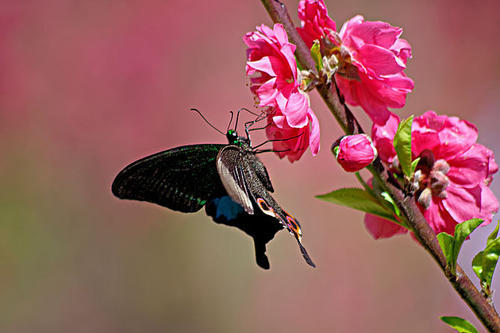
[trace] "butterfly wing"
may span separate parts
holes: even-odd
[[[252,167],[251,163],[245,163],[249,180],[248,186],[253,198],[261,212],[278,220],[296,239],[302,255],[305,260],[310,266],[315,267],[315,265],[302,244],[301,237],[302,239],[302,231],[299,222],[291,215],[281,208],[279,204],[274,199],[262,186],[259,186],[258,181],[254,175],[252,179]]]
[[[243,161],[244,151],[237,146],[229,145],[221,149],[219,153],[218,153],[216,166],[222,183],[230,197],[237,203],[243,207],[246,213],[252,215],[254,214],[254,210],[244,173],[245,169],[240,166],[245,162]]]
[[[244,208],[246,213],[250,215],[256,215],[252,221],[262,219],[264,215],[269,222],[269,216],[274,223],[279,222],[283,227],[287,228],[290,233],[295,236],[302,254],[308,264],[315,267],[306,250],[303,246],[301,240],[302,235],[300,225],[296,219],[281,208],[269,193],[266,186],[261,180],[263,171],[269,180],[264,166],[250,149],[241,148],[237,146],[229,145],[222,149],[219,153],[217,159],[217,169],[221,177],[221,181],[230,197]],[[241,196],[247,202],[252,204],[251,211],[243,206]],[[264,169],[262,170],[259,165]]]
[[[198,144],[178,147],[148,156],[133,163],[124,168],[116,177],[112,185],[112,191],[114,195],[121,199],[139,200],[154,203],[175,210],[183,212],[195,212],[202,208],[207,201],[215,197],[225,195],[225,191],[222,185],[215,166],[217,155],[226,145],[218,144]]]
[[[257,264],[264,269],[270,269],[269,261],[266,255],[266,244],[272,239],[277,232],[283,228],[281,224],[273,217],[268,216],[258,211],[252,216],[245,212],[242,206],[232,200],[230,196],[227,195],[222,197],[214,199],[208,202],[205,208],[207,215],[211,216],[215,222],[238,228],[253,238],[255,247],[255,253]]]
[[[255,172],[255,173],[264,186],[266,190],[270,192],[274,192],[269,175],[268,174],[267,170],[262,162],[258,159],[256,155],[252,152],[253,153],[246,154],[245,159],[252,167],[252,168]]]

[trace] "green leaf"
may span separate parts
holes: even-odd
[[[498,234],[499,228],[499,223],[493,231],[489,236],[487,240],[487,245],[485,249],[477,254],[474,258],[472,262],[472,266],[473,270],[480,280],[482,289],[485,294],[490,296],[491,290],[491,285],[492,279],[500,254],[500,238],[496,238]]]
[[[301,71],[304,69],[301,64],[299,60],[298,60],[296,56],[295,58],[298,70]]]
[[[340,148],[339,146],[335,146],[333,149],[333,153],[336,158],[337,158]]]
[[[390,210],[386,208],[378,202],[367,192],[358,188],[342,188],[344,189],[339,189],[326,194],[315,196],[318,198],[325,201],[334,203],[343,206],[348,207],[368,213],[379,216],[399,224]]]
[[[484,220],[478,218],[474,218],[464,222],[457,224],[455,228],[453,255],[453,269],[456,265],[456,262],[462,245],[465,240]],[[455,272],[455,270],[452,271]]]
[[[456,235],[452,236],[444,232],[437,235],[438,240],[441,247],[446,258],[451,271],[455,276],[456,272],[456,265],[458,256],[462,245],[465,240],[483,221],[482,219],[474,218],[456,225],[455,230],[455,234]]]
[[[314,40],[314,42],[310,50],[311,54],[312,57],[315,62],[315,63],[319,74],[323,68],[322,55],[321,57],[320,47],[320,43],[318,40]]]
[[[415,172],[416,168],[417,167],[420,160],[420,157],[417,158],[411,162],[411,174],[412,176]]]
[[[401,216],[401,214],[400,210],[393,199],[389,194],[390,193],[384,192],[380,192],[381,196],[388,202],[390,203],[393,208],[395,214],[399,217]]]
[[[489,236],[487,240],[487,246],[493,241],[497,238],[498,233],[500,224],[500,220],[497,224],[496,228],[493,231]]]
[[[493,274],[500,256],[500,237],[494,241],[490,243],[482,253],[481,259],[482,263],[481,280],[489,288],[491,285]]]
[[[437,236],[438,241],[443,252],[446,258],[448,266],[452,267],[453,253],[454,237],[449,234],[445,232],[440,232]]]
[[[484,251],[481,251],[473,258],[472,265],[473,270],[479,279],[482,281],[483,265],[483,255]]]
[[[478,333],[478,331],[471,323],[464,319],[457,317],[446,316],[442,316],[441,319],[444,322],[454,329],[461,333]]]
[[[410,179],[412,175],[412,162],[411,139],[411,129],[413,118],[411,115],[408,119],[401,121],[396,132],[393,143],[403,172]]]

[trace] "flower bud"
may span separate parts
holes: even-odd
[[[358,171],[372,163],[377,156],[377,151],[369,137],[363,134],[352,135],[343,137],[337,145],[332,148],[337,161],[339,162],[343,169],[349,172],[354,172]]]

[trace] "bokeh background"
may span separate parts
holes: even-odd
[[[337,188],[356,185],[354,177],[347,177],[332,158],[328,147],[342,133],[314,91],[311,104],[320,120],[322,149],[315,159],[308,152],[294,165],[271,154],[262,156],[276,188],[278,201],[302,222],[305,244],[318,267],[313,270],[303,262],[294,240],[283,231],[267,246],[272,268],[266,272],[256,266],[251,239],[238,230],[215,224],[202,213],[181,214],[146,203],[116,200],[109,189],[116,172],[130,162],[151,153],[184,144],[226,142],[224,138],[188,109],[197,106],[218,128],[226,128],[230,110],[254,106],[244,73],[245,47],[241,37],[260,23],[271,23],[260,1],[159,1],[0,0],[0,331],[7,333],[42,332],[406,332],[451,332],[438,318],[442,315],[459,315],[482,327],[443,277],[435,262],[407,235],[376,242],[364,231],[362,213],[328,204],[313,197]],[[359,12],[370,20],[383,20],[402,27],[415,52],[406,73],[417,82],[404,110],[396,111],[404,116],[433,109],[440,113],[460,116],[478,125],[481,143],[500,153],[498,129],[500,100],[500,23],[498,16],[500,1],[488,0],[474,3],[462,0],[414,1],[326,0],[330,13],[339,25]],[[472,254],[480,250],[493,226],[489,225],[471,236],[458,260],[470,274]],[[295,21],[298,1],[286,1]],[[366,117],[357,109],[353,110],[369,129]],[[499,179],[493,182],[493,190],[500,195]],[[500,287],[497,271],[493,287]],[[258,132],[253,142],[265,139]]]

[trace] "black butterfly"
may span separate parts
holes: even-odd
[[[301,230],[298,221],[279,206],[269,193],[274,191],[266,169],[251,147],[249,139],[237,135],[236,131],[230,129],[226,135],[230,144],[202,144],[183,146],[157,153],[139,160],[124,168],[116,177],[112,185],[112,193],[119,198],[151,202],[180,212],[196,212],[204,206],[207,214],[212,217],[215,222],[239,228],[254,239],[257,264],[267,270],[270,266],[266,253],[266,245],[278,231],[285,227],[297,240],[302,254],[308,265],[315,266],[301,243]]]

